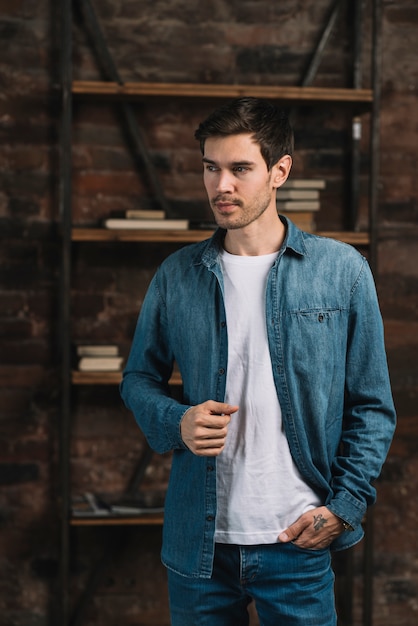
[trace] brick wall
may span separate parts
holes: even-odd
[[[59,34],[57,30],[57,3],[40,0],[0,0],[0,239],[0,530],[0,626],[56,626],[58,535],[57,427],[60,419],[59,372],[60,339],[58,330],[60,246],[57,225],[58,102],[54,87],[58,79]],[[417,494],[418,289],[417,235],[418,195],[416,170],[417,92],[418,65],[415,52],[418,11],[414,0],[383,1],[382,93],[379,198],[378,287],[386,328],[389,361],[399,418],[398,430],[378,488],[378,502],[375,509],[374,626],[410,626],[417,621],[418,574],[416,558]],[[267,0],[207,3],[171,1],[108,0],[97,4],[110,47],[124,80],[297,84],[307,64],[329,4],[328,0],[272,3]],[[74,339],[115,340],[127,351],[142,293],[161,257],[171,252],[173,246],[81,245],[74,256],[73,307]],[[79,224],[93,225],[111,213],[152,203],[150,188],[127,146],[116,109],[92,102],[76,104],[74,115],[74,216]],[[76,491],[121,489],[126,485],[144,444],[140,432],[120,403],[116,389],[78,388],[74,394],[73,486]],[[164,572],[159,562],[160,529],[123,532],[88,613],[86,624],[168,624]],[[207,209],[201,179],[201,164],[192,132],[212,103],[153,102],[136,108],[174,215],[206,217]],[[297,110],[295,174],[326,177],[327,185],[318,227],[330,229],[344,226],[347,121],[341,109],[330,108]],[[345,25],[348,15],[345,7],[328,47],[315,85],[348,86],[350,51]],[[107,531],[78,530],[71,577],[73,598],[84,589],[90,567],[109,542]],[[83,30],[75,29],[75,78],[98,78],[100,74]],[[170,458],[154,458],[144,481],[147,490],[165,488]],[[361,623],[361,545],[355,552],[356,626]],[[361,224],[365,221],[367,178],[366,127],[363,142]],[[369,43],[364,38],[365,85],[367,78]]]

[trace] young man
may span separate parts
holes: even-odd
[[[330,549],[345,549],[362,539],[362,517],[376,496],[372,483],[379,474],[393,435],[395,420],[384,347],[382,323],[372,277],[365,258],[348,245],[302,232],[276,211],[276,189],[285,182],[291,169],[293,137],[287,118],[271,103],[244,97],[218,109],[195,131],[203,153],[204,183],[218,228],[210,240],[182,248],[163,262],[152,281],[142,307],[121,388],[122,396],[154,450],[162,453],[173,450],[171,477],[166,499],[162,559],[168,569],[170,604],[173,626],[243,626],[248,623],[247,605],[254,598],[262,626],[336,626]],[[171,399],[168,383],[175,360],[183,378],[183,403]]]

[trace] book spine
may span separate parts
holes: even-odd
[[[284,183],[283,188],[286,189],[325,189],[326,183],[325,179],[289,179]]]
[[[294,200],[282,201],[278,200],[277,203],[277,208],[282,210],[293,211],[318,211],[320,208],[320,201],[306,201],[300,200],[302,201]]]
[[[165,212],[160,210],[152,210],[132,209],[125,212],[125,217],[128,219],[157,219],[161,220],[166,218]]]
[[[115,218],[109,218],[104,221],[104,226],[109,229],[147,230],[151,230],[155,229],[160,230],[187,230],[189,227],[189,220],[177,219],[165,219],[161,220],[137,219]]]

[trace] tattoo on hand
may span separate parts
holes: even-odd
[[[319,531],[320,530],[325,526],[328,521],[326,518],[324,518],[322,514],[320,514],[316,516],[314,514],[314,519],[313,526],[315,531]]]

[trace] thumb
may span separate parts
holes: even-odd
[[[291,542],[293,540],[289,534],[289,529],[287,529],[281,533],[280,534],[278,537],[279,541],[283,543]]]
[[[293,541],[300,535],[303,529],[303,525],[297,521],[279,534],[278,538],[280,542],[286,543]]]
[[[238,410],[239,407],[236,405],[231,405],[226,403],[218,402],[217,402],[213,401],[210,408],[212,414],[221,415],[230,415]]]
[[[233,405],[225,404],[227,405],[223,405],[227,408],[222,412],[225,414],[230,415],[235,412],[239,409],[239,406],[237,405]]]

